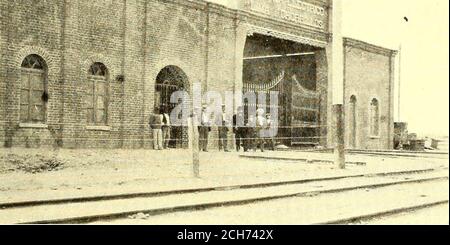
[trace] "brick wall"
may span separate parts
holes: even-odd
[[[395,52],[355,40],[347,39],[345,43],[345,100],[346,126],[346,136],[347,148],[353,130],[349,128],[351,113],[349,104],[351,96],[356,96],[356,144],[355,148],[364,149],[391,149],[393,140],[393,104],[392,100],[393,80],[393,56]],[[370,116],[370,104],[373,99],[378,100],[379,106],[379,136],[374,136],[370,134],[370,127],[371,123]]]
[[[0,51],[3,57],[0,66],[0,97],[3,102],[1,106],[0,139],[7,146],[61,146],[69,148],[96,147],[152,148],[151,133],[148,127],[148,119],[154,105],[155,80],[159,72],[165,67],[171,65],[179,67],[187,76],[191,91],[194,83],[202,83],[202,89],[225,91],[242,91],[242,57],[247,33],[246,23],[321,41],[327,41],[327,34],[251,15],[201,1],[170,0],[160,1],[130,0],[76,0],[14,1],[0,0]],[[28,54],[38,54],[47,62],[47,69],[49,100],[47,104],[47,128],[23,128],[19,122],[19,95],[20,63]],[[87,77],[89,66],[95,62],[102,62],[108,69],[109,99],[107,127],[88,127],[85,106]],[[325,88],[327,83],[326,52],[317,55],[319,87]],[[216,138],[215,131],[211,137]],[[324,95],[324,101],[329,99]],[[328,119],[323,117],[323,123]]]
[[[66,1],[64,5],[63,32],[63,52],[62,73],[64,78],[61,83],[62,93],[60,100],[63,105],[60,119],[62,124],[62,141],[64,147],[94,147],[99,146],[106,147],[119,145],[119,139],[118,135],[120,120],[119,116],[121,108],[120,104],[121,85],[115,81],[115,76],[121,73],[121,58],[122,51],[121,46],[123,38],[122,29],[121,5],[121,1]],[[107,122],[111,128],[108,132],[88,128],[86,105],[86,93],[88,89],[88,83],[89,67],[96,61],[104,64],[108,70],[107,80],[109,95],[108,115]]]
[[[2,56],[1,65],[2,95],[3,99],[4,113],[2,119],[4,121],[5,137],[4,141],[6,146],[17,145],[53,145],[57,142],[59,123],[59,113],[61,106],[58,100],[60,91],[60,87],[61,75],[60,71],[61,57],[61,26],[62,9],[63,3],[59,1],[1,1],[0,12],[2,12],[1,31],[1,44],[0,44]],[[21,72],[20,67],[23,59],[30,54],[37,54],[45,59],[47,66],[46,70],[47,76],[48,91],[50,95],[47,107],[47,119],[48,129],[37,129],[33,130],[21,128],[19,124],[20,86],[20,76]]]
[[[144,118],[148,118],[153,110],[154,104],[154,95],[156,78],[161,70],[167,66],[175,66],[182,70],[188,78],[187,84],[192,94],[194,82],[202,85],[204,90],[206,83],[206,22],[206,4],[181,1],[149,1],[147,8],[147,22],[146,32],[147,42],[145,65],[146,63],[145,88],[145,96],[146,101]]]
[[[1,1],[1,6],[0,50],[3,58],[1,62],[0,97],[3,103],[0,108],[2,114],[0,139],[7,146],[22,146],[33,147],[58,145],[70,148],[91,147],[124,147],[129,148],[152,147],[151,134],[148,128],[148,117],[154,105],[155,80],[160,70],[169,65],[176,65],[185,72],[191,86],[196,81],[206,86],[206,2],[129,0],[59,1],[55,0],[39,1]],[[19,94],[20,66],[23,58],[30,54],[37,54],[45,60],[48,66],[47,72],[49,100],[47,104],[47,128],[23,128],[19,121]],[[102,62],[108,69],[108,89],[109,95],[107,127],[88,127],[85,105],[88,68],[95,62]],[[221,60],[213,56],[213,62]],[[116,78],[123,77],[124,81]]]
[[[5,134],[6,122],[5,120],[6,116],[6,103],[5,98],[6,88],[6,84],[3,73],[4,75],[6,72],[6,70],[2,63],[0,63],[0,146],[1,148],[5,141]],[[5,15],[4,8],[5,10],[6,1],[0,1],[0,56],[4,58],[3,48],[6,42],[6,35],[4,35],[3,27],[3,23],[5,19]]]
[[[222,104],[230,103],[226,101],[225,92],[234,92],[235,90],[236,79],[235,68],[235,52],[230,52],[230,50],[235,50],[236,37],[235,32],[235,23],[234,16],[230,13],[219,8],[210,7],[209,21],[208,56],[208,70],[207,87],[208,91],[215,91],[220,93],[222,97]],[[219,136],[218,131],[215,127],[211,132],[210,136],[213,140],[210,141],[210,147],[218,147],[218,140]],[[234,146],[232,139],[232,134],[230,130],[228,144],[231,150]],[[227,111],[234,112],[233,108]],[[230,105],[234,106],[232,100]]]

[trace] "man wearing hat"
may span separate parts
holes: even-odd
[[[206,105],[203,105],[202,110],[200,117],[199,134],[199,139],[200,137],[199,143],[199,147],[201,151],[207,152],[208,150],[208,140],[209,132],[211,131],[210,120],[209,114],[207,109],[208,109]]]
[[[225,152],[229,152],[228,147],[228,139],[227,141],[228,135],[228,125],[229,121],[227,116],[226,113],[226,107],[223,103],[222,108],[221,119],[219,123],[221,123],[221,125],[218,125],[219,141],[219,150],[220,152],[223,148]]]
[[[154,113],[150,115],[149,124],[152,130],[153,140],[153,145],[155,150],[162,150],[163,148],[163,143],[162,128],[163,122],[162,124],[163,119],[163,115],[159,113],[161,112],[160,111],[159,107],[155,107],[154,109]]]

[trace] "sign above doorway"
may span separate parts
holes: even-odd
[[[253,12],[262,14],[270,16],[270,17],[280,19],[298,24],[305,25],[319,30],[326,31],[327,27],[328,17],[328,11],[326,7],[314,4],[299,0],[247,0],[247,9]]]

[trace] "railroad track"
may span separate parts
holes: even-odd
[[[251,155],[240,155],[239,157],[243,158],[252,159],[267,160],[278,161],[297,162],[295,163],[302,162],[310,164],[320,163],[327,164],[335,164],[334,160],[315,159],[311,158],[307,158],[287,157],[279,157]],[[361,166],[365,166],[367,164],[364,162],[347,161],[346,164],[353,165]]]
[[[436,158],[441,159],[448,158],[450,152],[436,151],[438,152],[422,151],[406,151],[384,150],[346,150],[347,154],[360,155],[379,156],[394,157],[398,157],[421,158]],[[305,153],[333,153],[333,149],[327,149],[321,150],[313,149],[309,150],[299,149],[280,149],[276,151],[278,151],[304,152]]]
[[[55,205],[71,203],[80,203],[102,201],[126,199],[149,197],[156,197],[172,195],[183,194],[206,192],[210,192],[220,190],[249,189],[279,186],[297,184],[302,184],[314,182],[330,181],[334,180],[358,178],[362,177],[393,176],[398,175],[413,174],[428,173],[438,170],[433,168],[428,168],[424,169],[408,170],[403,171],[383,172],[363,174],[345,175],[336,176],[321,178],[304,179],[284,181],[249,184],[222,186],[220,186],[201,188],[183,189],[157,192],[147,192],[131,193],[112,195],[93,196],[85,197],[76,197],[59,199],[39,200],[12,202],[0,202],[0,210],[12,208],[30,207],[34,206],[51,205]],[[445,170],[448,168],[441,168],[441,170]]]
[[[317,224],[321,225],[328,225],[351,224],[358,224],[372,220],[380,218],[388,217],[393,215],[416,211],[442,205],[449,203],[449,200],[439,200],[437,201],[429,202],[422,204],[412,205],[404,207],[385,210],[383,211],[347,217],[342,219],[330,220],[326,222]]]
[[[236,206],[295,197],[306,197],[332,193],[339,193],[361,189],[369,189],[408,184],[448,180],[448,172],[441,169],[423,169],[421,170],[377,173],[373,174],[363,174],[316,179],[308,179],[280,182],[259,183],[247,185],[225,186],[169,191],[165,192],[135,193],[119,195],[88,197],[8,203],[0,203],[0,223],[39,224],[65,224],[74,223],[78,224],[105,221],[126,218],[134,214],[143,213],[150,216],[187,211],[195,211],[228,206]]]

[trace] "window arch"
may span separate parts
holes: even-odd
[[[372,99],[370,106],[370,132],[371,136],[379,136],[379,104],[378,100],[374,98],[375,99]]]
[[[356,146],[356,142],[357,122],[357,99],[355,95],[352,95],[350,98],[350,102],[349,106],[350,106],[349,110],[350,114],[349,119],[350,137],[349,144],[351,148],[355,148]]]
[[[87,90],[86,88],[85,102],[87,118],[87,123],[90,125],[106,125],[108,116],[108,92],[109,88],[108,79],[108,70],[106,66],[102,63],[96,62],[89,67],[88,73]]]
[[[20,109],[20,122],[25,123],[44,123],[46,120],[46,105],[48,100],[47,87],[47,65],[43,58],[35,54],[30,54],[22,61],[21,68],[21,74],[20,78],[21,82]]]

